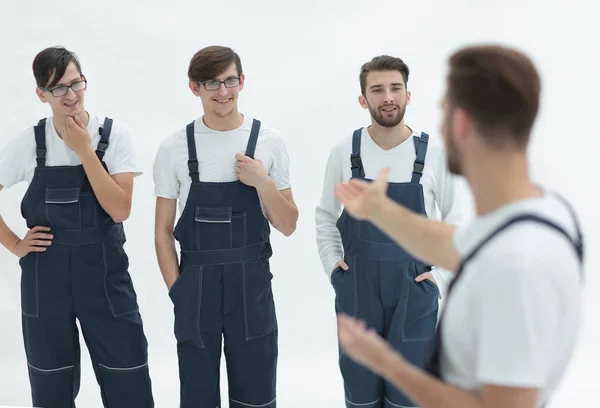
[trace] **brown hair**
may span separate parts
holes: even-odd
[[[406,87],[410,71],[408,67],[402,59],[386,55],[381,55],[373,58],[362,66],[359,78],[362,96],[364,96],[366,91],[366,80],[369,72],[376,71],[391,71],[398,70],[402,75]]]
[[[43,88],[53,88],[63,76],[69,64],[73,62],[80,75],[81,73],[81,66],[79,61],[74,52],[68,50],[61,46],[57,46],[47,48],[39,52],[34,59],[32,67],[37,86]]]
[[[242,75],[242,67],[240,57],[231,48],[222,46],[208,46],[198,51],[191,59],[188,70],[188,78],[192,81],[205,81],[213,79],[223,72],[234,62],[238,72],[238,75]]]
[[[541,82],[538,73],[531,60],[524,54],[514,49],[491,45],[483,45],[464,48],[454,53],[449,60],[449,73],[447,79],[448,90],[447,97],[451,108],[460,107],[473,117],[477,129],[489,144],[499,147],[505,146],[507,141],[502,135],[508,134],[510,138],[509,142],[515,143],[522,148],[526,146],[538,111]]]

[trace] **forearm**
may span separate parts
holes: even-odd
[[[325,272],[327,276],[330,276],[337,262],[343,258],[344,251],[341,236],[336,224],[337,218],[333,213],[329,211],[321,205],[315,210],[315,220],[316,240],[319,256]]]
[[[81,161],[95,195],[99,203],[115,222],[122,222],[128,218],[131,210],[131,199],[127,193],[108,173],[104,168],[94,150],[91,148],[80,154]]]
[[[0,243],[12,253],[14,254],[14,251],[18,242],[21,240],[6,224],[0,215]]]
[[[177,254],[175,244],[175,240],[171,231],[157,230],[155,233],[155,249],[160,271],[168,288],[173,284],[179,275],[179,268]]]
[[[386,197],[381,202],[373,212],[371,220],[374,224],[415,257],[429,264],[442,267],[449,271],[454,272],[460,260],[460,256],[454,247],[452,238],[455,230],[455,226],[432,220],[423,215],[417,214],[403,207]]]
[[[443,382],[423,371],[404,361],[397,355],[391,353],[381,362],[382,372],[382,376],[397,388],[401,390],[421,408],[453,408],[457,407],[466,408],[481,408],[485,407],[484,401],[479,396],[449,384]]]
[[[290,236],[295,230],[298,217],[298,209],[294,204],[285,198],[277,188],[273,180],[269,178],[264,184],[260,186],[257,190],[261,200],[265,207],[269,219],[272,225],[283,234],[286,236]]]

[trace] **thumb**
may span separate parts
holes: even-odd
[[[81,120],[78,115],[77,115],[73,117],[75,123],[78,127],[83,128],[84,128],[83,122]]]
[[[384,189],[387,187],[387,183],[390,170],[390,168],[389,167],[385,167],[380,173],[376,180],[376,184],[378,188]]]
[[[384,168],[383,168],[378,177],[377,180],[382,182],[387,183],[388,178],[390,170],[390,167],[386,167]]]
[[[418,275],[415,279],[416,282],[420,282],[426,279],[427,278],[427,274],[425,273]]]

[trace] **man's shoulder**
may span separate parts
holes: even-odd
[[[259,134],[258,136],[259,140],[263,141],[272,142],[273,144],[282,143],[284,142],[284,135],[279,129],[275,128],[268,123],[258,118],[246,117],[244,122],[245,130],[250,134],[253,124],[255,120],[260,122]]]
[[[499,217],[479,223],[479,228],[469,228],[473,239],[469,240],[468,246],[463,248],[465,256],[493,234],[500,231],[481,251],[481,259],[491,266],[495,263],[500,263],[505,269],[530,270],[535,273],[540,270],[553,270],[560,269],[562,274],[570,274],[564,269],[570,269],[573,273],[578,272],[581,265],[577,253],[578,235],[576,222],[571,211],[566,204],[553,195],[548,195],[542,198],[526,200],[522,203],[516,203],[509,208]],[[517,222],[512,222],[523,215],[527,216],[532,215],[536,218],[525,218]]]

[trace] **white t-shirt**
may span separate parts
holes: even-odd
[[[0,154],[0,183],[4,188],[8,188],[20,182],[31,182],[37,165],[36,158],[36,145],[33,125],[21,132],[7,144]],[[131,128],[122,122],[113,119],[113,123],[108,145],[103,160],[107,166],[110,175],[129,172],[134,173],[134,177],[143,174],[136,165],[133,135]],[[79,157],[58,135],[54,127],[53,118],[49,117],[46,121],[46,166],[74,166],[82,164]],[[92,147],[96,148],[100,139],[99,129],[104,123],[104,118],[90,116],[87,128],[91,138]]]
[[[195,119],[195,139],[197,156],[199,167],[199,178],[201,182],[228,182],[237,180],[235,169],[236,162],[235,155],[239,153],[245,154],[250,134],[252,123],[252,118],[245,116],[241,126],[231,131],[218,131],[208,128],[201,118]],[[155,196],[160,197],[179,200],[179,212],[182,213],[186,203],[192,181],[189,175],[188,162],[188,151],[186,130],[185,126],[161,142],[156,155],[153,170],[155,189]],[[254,158],[262,161],[263,165],[269,176],[273,179],[278,190],[290,189],[289,170],[289,157],[286,150],[284,140],[280,132],[267,126],[261,120],[261,125],[255,151]]]
[[[441,359],[441,372],[444,380],[466,390],[478,391],[486,384],[501,386],[541,388],[539,403],[543,402],[559,384],[572,355],[579,330],[582,287],[580,262],[572,245],[563,235],[548,226],[529,221],[512,225],[494,238],[468,263],[447,302],[442,330],[443,352]],[[510,204],[490,214],[476,218],[470,226],[457,228],[453,242],[461,256],[465,256],[492,231],[517,214],[530,213],[546,218],[560,226],[577,242],[577,237],[574,219],[563,202],[550,194],[540,198],[524,200]]]
[[[332,148],[327,164],[321,198],[315,213],[317,246],[325,273],[330,277],[336,262],[344,256],[342,240],[336,224],[342,211],[342,206],[335,196],[336,185],[351,178],[350,158],[352,151],[352,132],[340,141]],[[458,185],[458,178],[447,171],[445,150],[440,140],[430,136],[425,161],[425,165],[420,182],[423,186],[425,207],[429,218],[443,221],[455,225],[461,222],[464,216]],[[361,146],[361,158],[366,178],[376,179],[383,168],[390,167],[389,182],[411,182],[416,154],[414,136],[420,136],[421,131],[414,131],[410,137],[399,145],[389,150],[385,150],[378,146],[370,136],[366,127],[362,129]],[[452,277],[451,273],[435,266],[432,272],[438,284],[442,297],[447,286]]]

